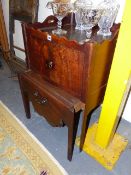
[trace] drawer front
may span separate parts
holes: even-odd
[[[28,38],[28,49],[30,65],[30,69],[39,73],[47,80],[68,92],[72,95],[78,98],[81,98],[82,87],[83,83],[84,67],[84,58],[85,54],[82,51],[82,50],[71,47],[69,47],[65,44],[57,42],[47,40],[46,36],[41,39],[39,35],[37,37],[36,34],[30,34]]]
[[[33,105],[35,110],[41,115],[44,116],[49,123],[53,126],[61,126],[65,123],[64,122],[66,123],[66,115],[68,116],[70,112],[69,110],[62,106],[62,104],[55,98],[50,94],[46,93],[46,91],[44,91],[44,89],[39,88],[39,87],[28,80],[21,78],[21,81],[22,87],[27,94]]]

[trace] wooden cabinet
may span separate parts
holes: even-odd
[[[26,113],[27,117],[30,117],[29,105],[28,101],[31,100],[37,112],[45,117],[52,125],[56,126],[65,124],[68,128],[69,132],[68,139],[68,159],[71,160],[72,156],[79,115],[83,109],[83,123],[81,137],[81,149],[84,142],[87,125],[87,119],[90,113],[99,105],[100,105],[103,99],[107,81],[115,47],[119,26],[115,24],[112,30],[113,33],[111,38],[104,40],[103,38],[96,35],[97,27],[93,29],[93,34],[90,40],[87,40],[84,30],[83,32],[75,30],[75,23],[71,24],[69,16],[63,19],[63,26],[67,33],[65,36],[57,36],[52,34],[51,32],[56,26],[57,19],[53,16],[50,16],[42,23],[27,24],[23,23],[23,33],[26,52],[26,59],[28,71],[19,75],[19,79]]]

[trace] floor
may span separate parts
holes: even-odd
[[[9,77],[11,76],[10,71],[7,65],[2,61],[4,65],[0,69],[0,100],[19,118],[24,124],[38,139],[54,156],[66,170],[69,174],[70,175],[131,175],[131,124],[124,120],[121,120],[117,132],[126,137],[129,141],[129,143],[125,151],[123,152],[113,170],[111,171],[106,170],[105,168],[92,158],[83,152],[80,153],[78,148],[75,146],[73,157],[73,159],[70,163],[67,159],[67,129],[66,127],[60,128],[53,127],[48,124],[45,119],[34,112],[33,107],[31,107],[32,118],[30,119],[26,119],[23,106],[19,85],[18,81],[11,78]],[[92,115],[91,119],[91,123],[92,123],[98,119],[100,111],[100,108],[97,108]],[[78,136],[80,132],[81,123],[81,119],[80,122],[78,132]]]

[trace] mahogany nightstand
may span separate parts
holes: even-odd
[[[83,41],[86,39],[85,32],[82,32],[75,30],[75,23],[70,24],[70,18],[66,16],[63,20],[63,27],[68,33],[64,36],[57,36],[52,34],[51,32],[55,27],[56,29],[57,21],[54,16],[50,16],[42,23],[27,24],[23,22],[23,33],[26,52],[26,60],[28,71],[19,75],[19,78],[23,100],[27,117],[30,118],[29,104],[29,100],[31,100],[36,111],[43,116],[54,126],[60,126],[65,124],[68,128],[69,133],[68,136],[68,159],[71,160],[72,158],[74,144],[80,112],[83,111],[83,120],[81,136],[81,143],[80,148],[82,148],[84,142],[87,126],[87,120],[89,115],[97,106],[101,104],[103,99],[114,52],[118,31],[120,25],[114,25],[112,29],[112,36],[108,39],[104,40],[103,38],[96,35],[98,29],[97,27],[93,29],[93,34],[90,40]]]

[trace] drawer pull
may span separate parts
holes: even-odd
[[[39,99],[35,99],[35,101],[39,104],[43,105],[47,103],[48,100],[46,98],[43,98]]]
[[[38,97],[34,100],[39,104],[43,104],[47,103],[48,100],[44,97],[40,96],[41,95],[37,92],[39,91],[36,91],[32,94],[36,97]]]
[[[32,94],[37,97],[38,95],[38,91],[36,91]]]
[[[49,60],[47,60],[46,63],[47,68],[52,69],[54,65],[53,61]]]
[[[48,100],[46,98],[42,98],[41,100],[41,104],[43,104],[47,103]]]

